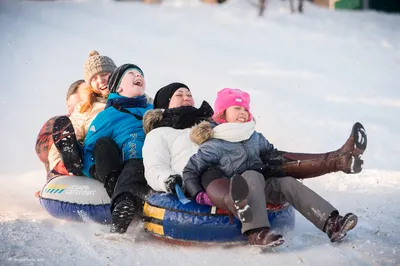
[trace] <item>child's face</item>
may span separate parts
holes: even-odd
[[[248,121],[249,117],[249,112],[243,107],[235,105],[228,107],[225,112],[225,119],[227,122],[244,123]]]
[[[75,107],[80,100],[80,95],[77,91],[77,93],[70,95],[66,103],[66,106],[68,111],[68,115],[72,115],[70,114],[74,111]]]
[[[86,83],[84,82],[82,83],[78,86],[77,94],[78,92],[80,99],[80,101],[86,102],[88,99],[89,93],[89,89]]]
[[[104,73],[95,74],[90,81],[90,85],[96,92],[101,94],[103,96],[108,96],[109,92],[108,85],[108,80],[111,73],[107,72],[102,72]]]
[[[138,70],[134,69],[129,69],[131,70],[127,70],[121,80],[118,88],[117,91],[119,95],[131,98],[136,96],[140,96],[143,95],[145,88],[145,81],[143,76],[142,75]]]
[[[195,104],[194,100],[190,91],[186,88],[182,87],[175,91],[175,92],[171,98],[170,101],[168,108],[174,108],[184,106],[194,106]]]

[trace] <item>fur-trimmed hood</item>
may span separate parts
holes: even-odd
[[[153,104],[154,101],[153,98],[145,93],[142,94],[145,96],[146,96],[147,101],[149,104]]]
[[[195,143],[199,145],[212,138],[213,138],[213,129],[211,123],[207,121],[204,121],[192,127],[190,134],[190,139]]]
[[[212,138],[219,139],[231,142],[240,142],[249,139],[255,131],[255,125],[254,121],[243,123],[229,123],[217,124],[214,122],[203,121],[197,125],[193,126],[190,133],[190,137],[193,142],[199,145]]]
[[[143,126],[145,134],[147,134],[156,127],[155,125],[160,122],[163,118],[163,109],[154,109],[146,112],[143,118]]]

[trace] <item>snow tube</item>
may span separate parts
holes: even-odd
[[[59,176],[49,181],[43,188],[40,193],[39,199],[42,206],[48,213],[57,218],[62,219],[80,221],[84,221],[91,220],[100,223],[111,223],[110,203],[110,199],[104,188],[102,183],[94,179],[83,176]]]
[[[203,242],[234,242],[247,240],[241,233],[241,222],[234,217],[230,215],[224,210],[198,204],[193,201],[183,205],[174,195],[165,193],[155,193],[148,196],[144,205],[144,227],[146,231],[156,236],[178,242],[181,241],[186,242],[190,241]],[[40,193],[39,199],[42,206],[47,212],[56,218],[61,219],[79,221],[93,221],[98,223],[107,224],[111,222],[110,199],[101,183],[94,179],[82,176],[59,176],[49,181],[43,188]],[[295,215],[294,208],[288,204],[282,205],[267,205],[268,217],[272,228],[282,230],[295,228]]]
[[[155,236],[178,242],[192,241],[201,242],[229,242],[244,241],[247,239],[241,233],[241,224],[239,220],[234,217],[228,215],[226,211],[212,207],[200,205],[193,201],[183,205],[174,195],[164,193],[156,193],[147,197],[144,207],[144,229]],[[282,205],[271,205],[267,204],[268,216],[271,226],[271,228],[281,230],[293,229],[295,224],[295,212],[293,207],[289,203]]]

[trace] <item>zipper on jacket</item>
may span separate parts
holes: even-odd
[[[249,167],[250,167],[249,162],[249,153],[248,149],[247,149],[245,144],[244,143],[243,141],[242,144],[246,152],[247,157],[246,160],[246,166]]]
[[[125,162],[125,147],[126,143],[125,142],[122,146],[122,162]]]

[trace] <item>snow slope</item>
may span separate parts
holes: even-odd
[[[400,145],[396,138],[399,134],[400,86],[396,77],[400,71],[400,16],[373,12],[332,11],[317,7],[307,2],[304,15],[290,14],[287,1],[271,1],[265,18],[256,17],[257,12],[247,1],[231,0],[220,6],[205,5],[196,0],[165,0],[163,4],[150,6],[133,1],[120,3],[108,0],[44,1],[22,1],[0,0],[0,78],[2,85],[0,92],[1,142],[0,165],[0,265],[48,265],[74,263],[78,265],[188,265],[277,265],[400,265],[400,230],[397,225],[400,219]],[[283,246],[270,250],[238,245],[181,247],[159,242],[144,232],[140,224],[132,225],[125,236],[108,235],[108,227],[90,223],[80,224],[56,220],[43,211],[32,193],[44,186],[44,168],[35,155],[34,148],[37,133],[48,118],[65,112],[65,94],[69,84],[83,76],[83,64],[92,49],[111,57],[118,65],[129,62],[137,64],[144,70],[149,94],[153,95],[162,86],[174,81],[181,81],[190,86],[199,106],[203,99],[213,103],[217,91],[225,86],[246,89],[252,95],[252,111],[257,120],[257,129],[281,150],[319,152],[339,148],[346,139],[354,122],[361,121],[368,131],[369,143],[365,157],[365,171],[357,175],[331,174],[304,182],[327,199],[343,213],[354,212],[359,216],[359,224],[343,243],[329,244],[327,237],[297,213],[296,229],[285,234],[286,241]]]

